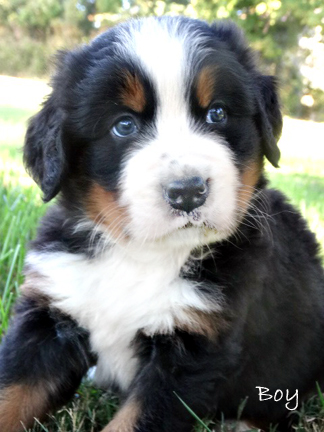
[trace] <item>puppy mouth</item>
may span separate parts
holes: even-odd
[[[177,218],[182,218],[183,220],[183,224],[177,229],[183,230],[191,228],[200,228],[204,226],[204,222],[202,220],[199,224],[199,222],[201,219],[201,215],[195,214],[196,215],[192,214],[195,212],[192,212],[188,214],[184,212],[177,212],[177,211],[172,214]]]
[[[176,217],[181,217],[185,219],[189,219],[192,220],[188,222],[188,223],[192,223],[191,221],[198,222],[201,218],[201,213],[198,208],[188,213],[184,211],[175,209],[172,209],[172,215]]]
[[[182,225],[178,226],[178,230],[184,231],[185,230],[192,229],[201,230],[205,232],[213,231],[214,232],[218,232],[214,224],[207,220],[203,215],[200,207],[195,209],[188,213],[182,210],[174,209],[171,210],[172,217],[175,219],[182,219]]]
[[[190,228],[195,226],[190,222],[186,223],[181,229],[185,229]]]
[[[206,221],[205,221],[198,225],[191,222],[188,222],[180,228],[178,229],[183,230],[184,230],[192,228],[200,229],[206,231],[212,231],[217,232],[217,229]]]

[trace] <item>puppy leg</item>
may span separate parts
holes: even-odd
[[[195,419],[181,401],[180,398],[186,403],[195,414],[202,418],[211,412],[215,412],[217,403],[217,394],[222,381],[228,372],[226,368],[232,359],[230,351],[233,347],[220,346],[214,341],[209,340],[206,336],[178,331],[173,335],[163,335],[152,337],[141,336],[138,341],[138,354],[141,360],[139,372],[132,384],[127,399],[114,418],[102,432],[188,432],[192,431]]]
[[[88,335],[81,329],[67,316],[51,308],[47,299],[36,295],[26,294],[20,301],[16,310],[16,314],[0,349],[0,430],[6,432],[19,432],[32,426],[35,417],[41,419],[50,411],[62,405],[70,399],[90,365],[91,361],[88,345]]]
[[[27,384],[10,384],[0,390],[0,424],[1,430],[10,432],[24,430],[22,426],[23,425],[28,428],[32,426],[33,420],[35,418],[42,418],[47,409],[48,404],[46,387]]]
[[[141,415],[141,411],[139,401],[133,400],[130,398],[119,410],[113,419],[108,425],[102,432],[133,432],[135,427],[139,420],[139,416]]]

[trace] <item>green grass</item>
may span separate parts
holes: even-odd
[[[47,206],[42,203],[40,192],[23,169],[21,148],[23,143],[23,136],[28,117],[34,113],[37,107],[35,101],[29,106],[26,99],[18,107],[7,99],[3,105],[0,100],[0,261],[0,337],[6,331],[13,303],[23,280],[22,269],[27,244],[34,236],[38,220],[44,213]],[[267,166],[268,175],[272,185],[285,192],[308,220],[310,226],[323,246],[324,242],[324,153],[321,141],[324,134],[324,125],[285,119],[285,132],[281,141],[282,157],[280,170]],[[84,382],[72,402],[49,419],[46,425],[36,425],[32,432],[97,432],[108,422],[117,406],[117,399],[93,388],[89,383]],[[324,430],[324,400],[320,397],[314,397],[300,410],[300,423],[299,432],[319,432]],[[205,422],[206,426],[197,426],[198,432],[213,430],[214,424]],[[21,100],[23,96],[23,84],[13,100]],[[227,426],[221,425],[222,432],[228,432]]]
[[[60,410],[54,416],[50,415],[48,419],[44,424],[38,423],[32,430],[32,432],[99,432],[105,427],[116,411],[118,403],[117,398],[102,391],[93,388],[88,382],[84,382],[75,395],[72,402]]]
[[[1,122],[5,124],[8,123],[14,126],[21,123],[25,123],[28,119],[33,113],[33,110],[23,108],[15,107],[8,105],[10,106],[0,106],[0,116]]]
[[[298,170],[299,162],[295,160],[290,160],[289,163],[290,168],[296,167],[296,169],[286,173],[279,171],[275,172],[271,169],[268,175],[272,186],[286,193],[292,203],[297,206],[303,215],[307,220],[310,227],[315,233],[319,242],[324,246],[324,172],[322,172],[324,165],[324,160],[319,164],[308,161],[303,164],[303,171]]]

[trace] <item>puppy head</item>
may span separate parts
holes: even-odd
[[[281,131],[282,122],[273,78],[260,75],[254,64],[253,57],[241,33],[233,24],[217,23],[210,26],[203,22],[181,18],[149,18],[120,25],[96,38],[90,45],[62,56],[58,70],[53,82],[53,92],[40,113],[31,121],[27,134],[25,148],[25,163],[43,190],[45,200],[50,200],[60,191],[65,206],[76,209],[115,240],[147,242],[169,241],[187,243],[192,246],[225,239],[235,231],[247,209],[261,175],[264,155],[274,166],[278,165],[280,155],[277,144]]]

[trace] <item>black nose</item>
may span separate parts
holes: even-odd
[[[168,184],[165,188],[165,197],[168,203],[175,209],[184,211],[188,213],[197,208],[201,206],[205,203],[208,194],[209,188],[207,182],[200,177],[193,177],[189,178],[176,180]]]

